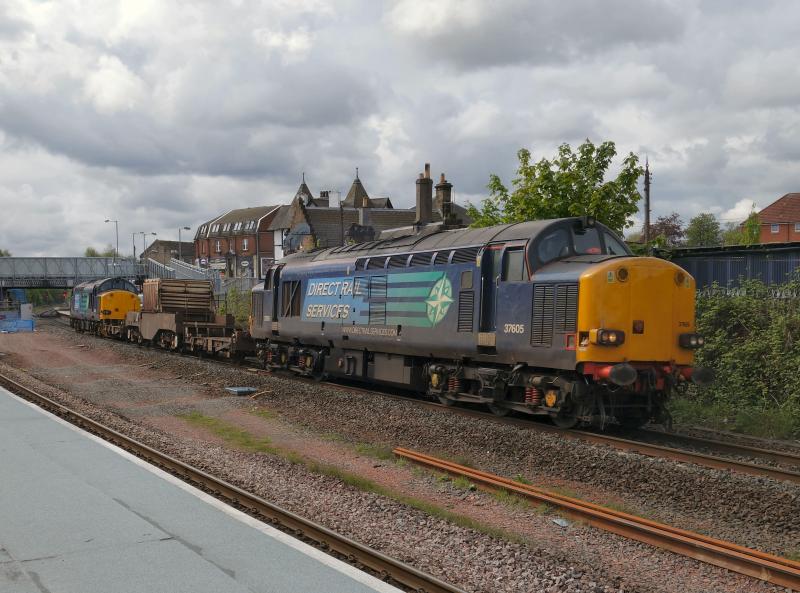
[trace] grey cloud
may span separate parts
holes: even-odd
[[[532,64],[561,63],[587,55],[604,52],[625,45],[644,46],[675,40],[682,34],[685,24],[683,15],[670,3],[660,0],[647,0],[633,3],[616,0],[605,2],[586,0],[575,2],[532,2],[524,0],[479,4],[479,17],[466,22],[455,14],[434,31],[424,25],[427,12],[421,3],[417,8],[420,27],[397,26],[397,20],[410,20],[414,2],[408,1],[394,7],[387,18],[412,49],[431,59],[444,61],[464,70],[521,63]],[[455,13],[461,9],[458,2],[451,5]]]

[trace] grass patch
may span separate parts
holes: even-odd
[[[514,478],[514,481],[527,485],[533,485],[533,482],[525,478],[525,477],[518,473]]]
[[[531,506],[528,500],[519,496],[519,495],[503,490],[498,490],[492,493],[492,495],[498,502],[508,506],[522,508],[528,508]]]
[[[343,436],[337,433],[329,432],[327,433],[320,434],[320,438],[327,441],[336,442],[342,442],[346,440]]]
[[[452,486],[458,489],[465,490],[473,491],[477,489],[477,487],[470,480],[463,476],[456,476],[452,481]]]
[[[264,419],[271,420],[276,419],[278,416],[276,412],[267,408],[259,408],[259,409],[251,411],[251,414],[260,417]]]
[[[266,437],[257,437],[249,432],[217,418],[207,416],[199,412],[194,412],[177,416],[191,424],[208,430],[230,445],[249,452],[266,453],[277,453],[277,448],[272,445],[270,439]]]
[[[682,424],[700,426],[720,430],[732,431],[764,438],[783,439],[789,439],[797,434],[798,428],[793,415],[780,408],[759,408],[751,407],[736,409],[724,403],[705,403],[696,399],[684,398],[675,398],[669,402],[669,408],[676,424]]]
[[[787,551],[785,554],[785,558],[795,561],[800,561],[800,548],[795,549]]]
[[[495,538],[522,544],[527,544],[525,538],[502,529],[494,527],[460,514],[456,513],[424,500],[400,494],[369,479],[334,466],[313,461],[293,451],[280,448],[271,444],[269,439],[256,437],[250,433],[220,419],[204,415],[197,412],[177,416],[191,424],[208,430],[233,446],[247,451],[273,454],[293,463],[303,466],[313,473],[324,475],[337,479],[350,486],[359,490],[376,494],[393,500],[460,527],[471,529]],[[450,477],[445,474],[437,474],[437,481],[449,481]],[[428,475],[426,471],[419,468],[411,469],[420,469],[422,475]]]
[[[358,443],[355,448],[356,452],[362,455],[381,460],[388,460],[393,459],[394,456],[392,452],[392,448],[386,446],[367,443]]]
[[[572,498],[576,498],[581,499],[580,495],[574,490],[568,487],[564,486],[553,486],[545,489],[555,493],[567,497]]]

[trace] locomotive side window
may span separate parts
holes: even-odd
[[[286,317],[299,316],[301,308],[301,291],[300,289],[301,281],[287,281],[282,283],[282,308],[283,316]]]
[[[524,253],[522,248],[506,249],[503,259],[502,273],[501,280],[512,282],[520,282],[526,279],[524,260]]]
[[[598,231],[596,228],[587,228],[583,229],[574,229],[574,238],[575,250],[578,255],[591,255],[600,254],[603,252]]]
[[[571,252],[570,244],[571,240],[570,235],[568,230],[562,227],[555,229],[543,237],[540,241],[538,248],[538,258],[542,264],[546,264],[556,259],[568,256]]]
[[[606,253],[612,255],[628,255],[629,253],[628,249],[614,236],[607,232],[604,235],[604,240],[606,248]]]
[[[470,269],[461,273],[461,282],[460,286],[461,290],[468,290],[473,288],[473,272]]]

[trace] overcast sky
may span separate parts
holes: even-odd
[[[460,203],[484,197],[489,173],[512,177],[519,147],[530,147],[535,157],[552,156],[560,142],[615,140],[620,153],[648,154],[653,171],[654,215],[679,211],[685,220],[700,212],[711,212],[726,221],[744,218],[753,202],[762,208],[785,193],[800,190],[800,3],[791,0],[770,2],[619,0],[532,1],[402,0],[397,2],[304,0],[154,1],[2,0],[0,6],[0,246],[18,255],[72,255],[113,242],[114,228],[103,219],[120,219],[120,251],[131,253],[131,232],[154,231],[161,238],[176,239],[178,226],[193,227],[229,208],[289,202],[304,171],[313,192],[328,188],[347,192],[357,166],[370,196],[390,196],[396,207],[414,204],[414,178],[428,160],[435,174],[445,170]]]

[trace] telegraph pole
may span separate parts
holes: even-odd
[[[644,239],[648,255],[650,252],[650,194],[651,174],[649,170],[649,160],[646,156],[646,163],[644,177],[645,208]]]

